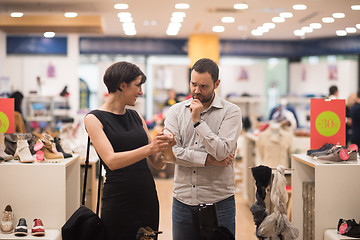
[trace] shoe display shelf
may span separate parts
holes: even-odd
[[[31,230],[32,229],[28,229],[28,235],[26,236],[15,236],[14,233],[8,234],[6,234],[0,233],[0,239],[5,240],[19,239],[26,240],[61,240],[61,234],[60,230],[54,229],[46,229],[45,232],[45,236],[32,236],[31,234]],[[31,226],[29,227],[31,228]]]
[[[80,205],[80,166],[78,154],[73,154],[72,158],[63,159],[58,163],[21,163],[15,160],[11,160],[0,164],[0,182],[2,182],[1,188],[0,207],[4,207],[11,204],[14,216],[14,227],[20,218],[24,218],[30,223],[33,219],[37,218],[41,219],[46,230],[52,230],[50,229],[60,230],[67,220]],[[8,235],[0,235],[0,239],[7,239]],[[47,239],[42,237],[41,239]]]
[[[324,240],[349,240],[351,239],[354,240],[359,238],[348,237],[340,234],[338,234],[336,229],[327,229],[326,231],[325,229],[324,236]]]
[[[292,157],[292,181],[292,222],[299,231],[299,239],[304,239],[304,224],[306,221],[304,218],[304,204],[303,187],[304,183],[314,182],[314,199],[312,200],[314,205],[310,214],[312,221],[314,221],[314,239],[318,240],[341,239],[347,239],[344,235],[340,238],[336,238],[330,233],[324,234],[327,229],[333,229],[337,227],[339,218],[350,219],[360,219],[360,207],[359,209],[360,189],[357,185],[360,181],[360,166],[359,159],[357,161],[338,163],[322,163],[318,160],[304,154],[294,154]]]

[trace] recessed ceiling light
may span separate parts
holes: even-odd
[[[357,31],[355,27],[348,27],[345,29],[347,33],[356,33],[356,31]]]
[[[224,17],[220,20],[224,23],[231,23],[235,22],[235,21],[234,17]]]
[[[359,29],[360,29],[360,24],[356,24],[356,28]]]
[[[260,26],[256,29],[264,33],[267,32],[269,32],[269,29],[263,26]]]
[[[190,7],[190,5],[186,3],[179,3],[175,5],[175,8],[178,9],[189,9]]]
[[[326,17],[322,18],[322,21],[325,23],[333,23],[334,22],[334,18],[330,17]]]
[[[240,31],[244,31],[248,30],[248,27],[245,25],[240,25],[236,28]]]
[[[53,38],[55,36],[55,32],[45,32],[43,35],[44,37],[49,38]]]
[[[272,20],[274,23],[280,23],[285,22],[285,19],[282,17],[273,17]]]
[[[285,18],[289,18],[293,17],[293,14],[290,12],[281,12],[279,16]]]
[[[246,4],[234,4],[233,8],[234,6],[234,9],[239,9],[240,10],[244,9],[248,9],[248,5]]]
[[[311,28],[316,29],[321,29],[322,25],[319,23],[311,23],[310,26]]]
[[[131,17],[131,13],[129,12],[121,12],[116,15],[120,18],[125,17]]]
[[[306,27],[302,27],[301,30],[306,33],[310,33],[314,31],[313,30],[311,27],[304,26]]]
[[[225,30],[224,26],[213,26],[212,29],[213,32],[224,32]]]
[[[66,12],[64,15],[65,17],[70,18],[74,18],[78,16],[78,13],[74,12]]]
[[[296,30],[293,32],[295,36],[304,36],[305,34],[306,33],[301,30]]]
[[[347,34],[348,33],[344,30],[337,30],[336,33],[337,36],[346,36]]]
[[[353,10],[360,10],[360,5],[352,5],[351,8]]]
[[[173,12],[172,15],[174,17],[182,17],[182,18],[186,17],[186,13],[184,12]]]
[[[343,13],[334,13],[332,14],[333,18],[345,18],[345,14]]]
[[[22,17],[23,15],[23,13],[21,12],[13,12],[9,15],[12,17]]]
[[[292,6],[294,10],[306,10],[307,8],[307,6],[303,4],[296,4]]]
[[[129,8],[128,4],[120,3],[119,4],[115,4],[114,7],[116,9],[122,9],[120,10],[128,9]]]
[[[262,36],[263,34],[264,33],[256,29],[255,29],[251,31],[251,34],[254,36]]]
[[[157,21],[155,20],[151,20],[150,24],[153,26],[156,26],[157,25]]]
[[[273,23],[264,23],[263,25],[265,28],[272,29],[276,27],[277,26]]]
[[[170,20],[172,22],[183,22],[184,18],[180,17],[172,16]]]

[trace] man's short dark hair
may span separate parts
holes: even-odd
[[[330,87],[329,90],[329,94],[331,95],[335,95],[338,90],[337,86],[334,85]]]
[[[119,87],[122,82],[129,84],[133,81],[138,77],[141,76],[141,83],[144,83],[146,81],[146,77],[144,73],[141,71],[139,67],[134,64],[128,62],[122,61],[123,62],[118,62],[113,64],[109,67],[106,70],[104,75],[103,80],[108,90],[108,93],[113,93],[117,91]]]
[[[201,59],[200,59],[195,63],[191,69],[191,71],[193,70],[199,73],[206,73],[206,72],[210,74],[212,78],[214,83],[219,79],[219,70],[218,65],[212,60],[207,58],[203,58]]]

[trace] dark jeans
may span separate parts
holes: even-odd
[[[174,198],[173,199],[172,217],[173,221],[173,240],[196,240],[200,239],[199,223],[197,215],[198,206],[190,206],[182,203]],[[217,210],[219,225],[227,228],[235,237],[235,217],[236,211],[235,204],[235,200],[234,196],[232,196],[219,202],[215,203]]]

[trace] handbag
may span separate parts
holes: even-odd
[[[14,156],[17,147],[17,143],[18,139],[22,139],[27,140],[31,154],[33,155],[37,153],[35,151],[33,148],[35,145],[36,144],[35,137],[32,133],[9,133],[5,134],[4,142],[5,144],[5,153]]]
[[[85,199],[86,189],[87,175],[89,163],[90,139],[88,136],[87,150],[86,155],[85,167],[85,171],[83,185],[82,201],[81,205],[72,215],[63,226],[61,229],[62,235],[62,240],[105,240],[106,238],[104,225],[99,217],[99,208],[101,181],[101,176],[102,164],[100,159],[99,175],[99,179],[97,200],[97,204],[96,213],[95,213],[90,209],[85,206]]]

